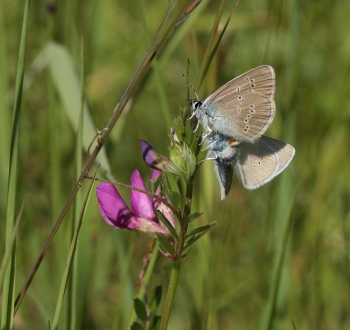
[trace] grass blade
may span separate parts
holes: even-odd
[[[19,146],[20,124],[22,96],[25,59],[28,16],[30,1],[27,0],[24,7],[24,11],[22,29],[17,68],[15,95],[15,99],[13,111],[13,124],[11,142],[9,172],[7,206],[6,233],[6,243],[8,247],[10,245],[14,229],[14,222],[16,203],[15,205],[18,168],[18,156]],[[14,244],[11,256],[5,274],[3,286],[3,300],[1,326],[2,329],[8,329],[12,328],[14,311],[13,307],[14,295],[15,261],[15,242]]]

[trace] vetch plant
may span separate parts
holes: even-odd
[[[142,155],[146,164],[154,169],[151,180],[153,184],[153,194],[149,192],[139,172],[135,170],[131,177],[131,185],[127,186],[131,191],[130,197],[131,207],[128,207],[112,183],[102,183],[98,185],[96,193],[99,205],[100,213],[106,222],[118,229],[134,230],[146,235],[156,238],[159,242],[161,252],[173,262],[168,290],[163,311],[161,318],[153,318],[153,327],[159,325],[161,329],[166,329],[168,322],[178,282],[181,261],[187,254],[191,245],[207,232],[215,223],[196,228],[188,234],[188,226],[191,221],[199,217],[201,213],[191,213],[193,181],[197,170],[206,153],[200,143],[199,137],[194,135],[192,126],[188,118],[188,110],[183,110],[180,117],[176,119],[170,135],[169,152],[169,158],[162,156],[149,144],[145,141],[141,140],[141,147]],[[150,316],[146,313],[147,309],[141,300],[137,299],[134,304],[135,310],[139,320],[150,322]],[[134,328],[142,325],[138,323],[133,323]],[[125,185],[115,183],[116,186],[125,187]]]

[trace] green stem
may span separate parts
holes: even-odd
[[[174,260],[172,269],[171,274],[168,290],[165,304],[159,330],[166,330],[170,316],[170,314],[175,296],[176,291],[178,282],[181,263],[181,261],[179,260]]]
[[[176,256],[173,262],[170,280],[169,284],[165,303],[162,317],[159,329],[162,330],[166,330],[167,328],[174,300],[178,282],[181,264],[181,260],[183,247],[185,243],[185,238],[188,228],[188,224],[184,224],[181,220],[180,224],[181,228],[176,252]],[[193,185],[193,178],[190,178],[189,182],[187,183],[186,196],[183,217],[182,219],[186,218],[191,212],[192,197]]]

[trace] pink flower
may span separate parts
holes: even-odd
[[[170,161],[168,159],[161,155],[157,153],[153,147],[145,141],[141,139],[141,149],[143,158],[146,164],[150,167],[157,170],[162,170],[160,171],[166,170],[168,165]]]
[[[120,195],[114,185],[106,183],[100,183],[97,188],[96,193],[98,201],[100,213],[106,222],[118,229],[124,229],[135,230],[148,235],[155,237],[157,233],[167,236],[171,236],[171,235],[167,228],[160,223],[156,214],[156,210],[159,209],[167,218],[171,224],[175,227],[175,223],[172,216],[171,212],[168,207],[161,203],[156,199],[152,199],[146,194],[133,190],[131,190],[131,211]],[[131,176],[131,186],[143,190],[147,190],[143,180],[139,172],[136,169]],[[154,171],[151,178],[154,179],[161,173],[158,171]]]

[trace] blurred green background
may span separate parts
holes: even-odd
[[[236,179],[227,200],[221,202],[212,162],[205,162],[195,183],[193,211],[205,211],[199,222],[203,224],[216,220],[219,224],[198,242],[184,260],[169,329],[258,329],[265,317],[281,244],[287,243],[273,319],[273,329],[347,329],[350,329],[350,266],[349,262],[350,200],[350,1],[251,0],[240,2],[198,93],[202,99],[220,85],[254,67],[265,64],[273,66],[276,73],[276,116],[266,135],[293,144],[297,155],[284,173],[256,191],[246,191]],[[101,130],[108,120],[145,52],[167,10],[168,1],[57,1],[55,10],[48,1],[32,1],[29,16],[26,65],[26,83],[23,95],[20,144],[18,204],[30,193],[17,238],[17,293],[23,283],[75,182],[73,159],[76,139],[69,110],[53,77],[52,65],[62,72],[64,63],[47,62],[43,54],[54,41],[71,55],[77,75],[80,67],[81,34],[85,37],[85,88],[89,111],[96,127]],[[217,1],[203,1],[167,42],[106,143],[105,152],[117,181],[127,183],[133,170],[138,169],[147,180],[151,172],[142,161],[139,140],[144,139],[165,156],[171,124],[181,107],[186,105],[186,86],[183,77],[190,59],[190,81],[195,82],[219,5]],[[126,326],[143,256],[147,251],[148,238],[129,231],[117,231],[101,220],[94,194],[83,224],[78,246],[79,280],[77,329],[122,329]],[[3,0],[0,4],[0,131],[1,147],[0,172],[1,216],[5,218],[13,94],[23,9],[23,2]],[[71,226],[68,215],[53,242],[15,318],[16,329],[47,329],[53,314],[70,241],[67,234]],[[150,287],[162,284],[165,293],[170,273],[170,261],[161,256],[156,265]],[[223,23],[235,3],[225,5]],[[1,233],[5,233],[5,220],[1,225]],[[289,228],[287,242],[284,235],[285,228]],[[127,200],[129,191],[121,191]],[[3,253],[5,235],[1,235]]]

